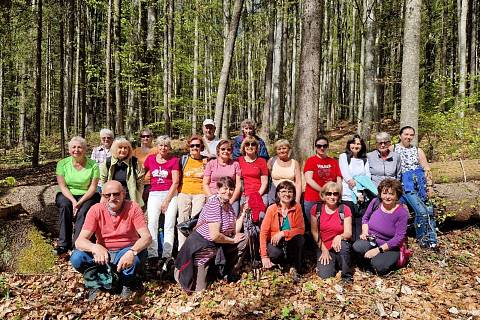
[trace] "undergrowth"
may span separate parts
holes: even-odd
[[[30,246],[21,250],[18,261],[18,272],[28,274],[37,273],[45,273],[51,271],[56,261],[56,257],[53,252],[53,248],[40,233],[37,229],[32,228],[28,233],[27,237],[30,242]]]

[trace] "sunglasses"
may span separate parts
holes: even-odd
[[[295,192],[292,190],[283,190],[279,191],[279,193],[285,195],[289,194],[293,194]]]
[[[316,148],[321,149],[319,148],[324,148],[324,149],[328,148],[329,145],[327,144],[316,144]]]
[[[152,136],[150,135],[142,135],[139,137],[144,138],[149,138]]]
[[[387,145],[391,144],[391,141],[383,141],[381,142],[377,142],[379,146],[380,145]]]
[[[339,192],[325,192],[325,195],[328,196],[332,196],[332,195],[337,197],[339,196]]]
[[[201,144],[190,144],[189,147],[192,148],[200,148],[201,146]]]
[[[231,152],[232,150],[232,148],[220,148],[221,151],[227,151]]]
[[[117,192],[115,193],[103,193],[102,196],[107,199],[109,199],[112,195],[115,198],[119,197],[121,193]]]
[[[245,145],[245,147],[251,147],[249,146],[256,147],[258,144],[255,142],[249,143],[251,142],[246,142]]]

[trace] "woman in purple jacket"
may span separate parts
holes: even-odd
[[[398,260],[400,256],[399,247],[406,237],[407,226],[409,214],[407,210],[403,205],[399,204],[399,199],[402,195],[402,185],[398,180],[387,178],[380,183],[378,187],[378,192],[381,200],[376,199],[372,200],[363,217],[362,222],[362,232],[359,239],[353,245],[354,251],[361,255],[377,274],[382,275],[386,274],[395,268]]]

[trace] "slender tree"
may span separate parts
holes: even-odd
[[[36,52],[35,75],[35,119],[34,123],[35,131],[33,137],[33,142],[32,167],[38,167],[39,163],[40,153],[41,125],[41,116],[42,112],[41,108],[42,104],[42,40],[43,32],[42,34],[43,22],[43,0],[38,0],[36,7],[37,30],[36,41]]]

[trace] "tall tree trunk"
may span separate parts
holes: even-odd
[[[44,0],[38,0],[37,5],[37,24],[36,47],[36,54],[35,77],[35,122],[34,120],[35,131],[33,137],[33,143],[32,166],[37,168],[39,164],[40,150],[41,126],[41,113],[42,91],[41,93],[42,85],[42,25],[43,21],[42,2]]]
[[[323,2],[315,0],[305,0],[304,5],[304,13],[302,29],[302,38],[300,64],[300,73],[298,98],[293,143],[294,158],[302,164],[311,152],[317,133],[319,90],[319,77],[321,53],[321,47],[323,12]]]
[[[233,12],[228,35],[225,46],[223,63],[218,86],[216,103],[215,106],[215,122],[217,125],[217,136],[219,128],[222,128],[222,124],[224,109],[225,99],[227,90],[229,74],[232,59],[234,50],[237,32],[243,6],[244,0],[235,0]]]
[[[194,23],[194,45],[193,78],[193,86],[192,109],[192,129],[191,131],[192,135],[196,133],[197,127],[197,122],[198,88],[198,82],[199,48],[199,29],[198,25],[199,21],[198,15],[196,13]],[[198,9],[197,0],[195,2],[195,6],[196,12]]]
[[[276,132],[278,128],[278,119],[281,99],[280,98],[282,94],[282,76],[283,72],[282,59],[283,19],[283,6],[280,1],[276,16],[275,27],[274,46],[273,57],[272,80],[272,95],[271,116],[269,120],[273,125],[272,130]]]
[[[374,0],[367,0],[366,3],[367,7],[365,43],[365,93],[363,113],[363,119],[359,119],[363,124],[358,128],[361,129],[358,133],[368,142],[370,141],[370,137],[372,121],[372,116],[376,91],[375,86],[376,69],[374,61],[375,51],[375,44],[374,25],[375,21],[374,10]]]
[[[356,96],[356,69],[355,65],[356,55],[356,15],[357,9],[352,7],[352,19],[351,17],[352,24],[350,46],[350,57],[349,66],[350,70],[349,83],[349,99],[348,120],[351,123],[353,123],[355,110]]]
[[[68,138],[70,134],[72,116],[73,98],[72,100],[73,92],[73,68],[74,46],[74,25],[75,17],[75,0],[67,0],[67,28],[66,65],[65,88],[66,86],[65,105],[64,123],[65,136]]]
[[[402,65],[401,105],[401,109],[400,126],[402,127],[407,125],[411,126],[418,132],[419,100],[419,60],[420,38],[421,16],[421,0],[407,0],[405,16],[404,43]],[[416,144],[418,135],[415,135],[415,142]]]
[[[147,50],[152,51],[155,47],[155,33],[156,15],[155,8],[153,4],[149,4],[147,7],[147,34],[146,38]]]
[[[457,0],[458,18],[459,18],[458,25],[458,42],[459,78],[459,92],[460,105],[465,103],[464,99],[466,95],[466,89],[467,67],[467,22],[468,4],[468,0]],[[459,113],[459,117],[464,118],[464,112],[462,109]]]
[[[112,25],[112,14],[113,0],[108,1],[107,19],[106,42],[105,67],[105,84],[106,106],[106,122],[108,128],[112,128],[112,122],[111,117],[112,113],[111,106],[111,91],[110,87],[111,79],[111,51],[112,47],[111,43]]]
[[[60,123],[60,141],[61,155],[64,159],[66,155],[65,148],[65,126],[64,117],[65,100],[64,83],[63,79],[65,78],[65,52],[64,29],[64,22],[62,18],[60,22],[59,37],[60,56],[59,59],[60,66],[59,97],[59,114],[58,118]],[[64,0],[60,0],[60,5],[63,11],[65,10],[64,5]]]
[[[266,143],[270,143],[270,121],[271,105],[272,83],[273,56],[274,46],[275,18],[276,16],[275,3],[273,3],[271,9],[269,22],[268,26],[270,26],[268,38],[268,42],[264,82],[264,105],[262,115],[262,126],[259,135]]]
[[[115,103],[116,115],[115,132],[118,134],[123,135],[125,134],[124,125],[124,112],[122,102],[121,77],[121,69],[122,71],[120,54],[121,54],[120,48],[121,36],[121,6],[122,0],[114,0],[114,9],[113,20],[114,28],[113,32],[114,36],[114,44],[115,84]]]

